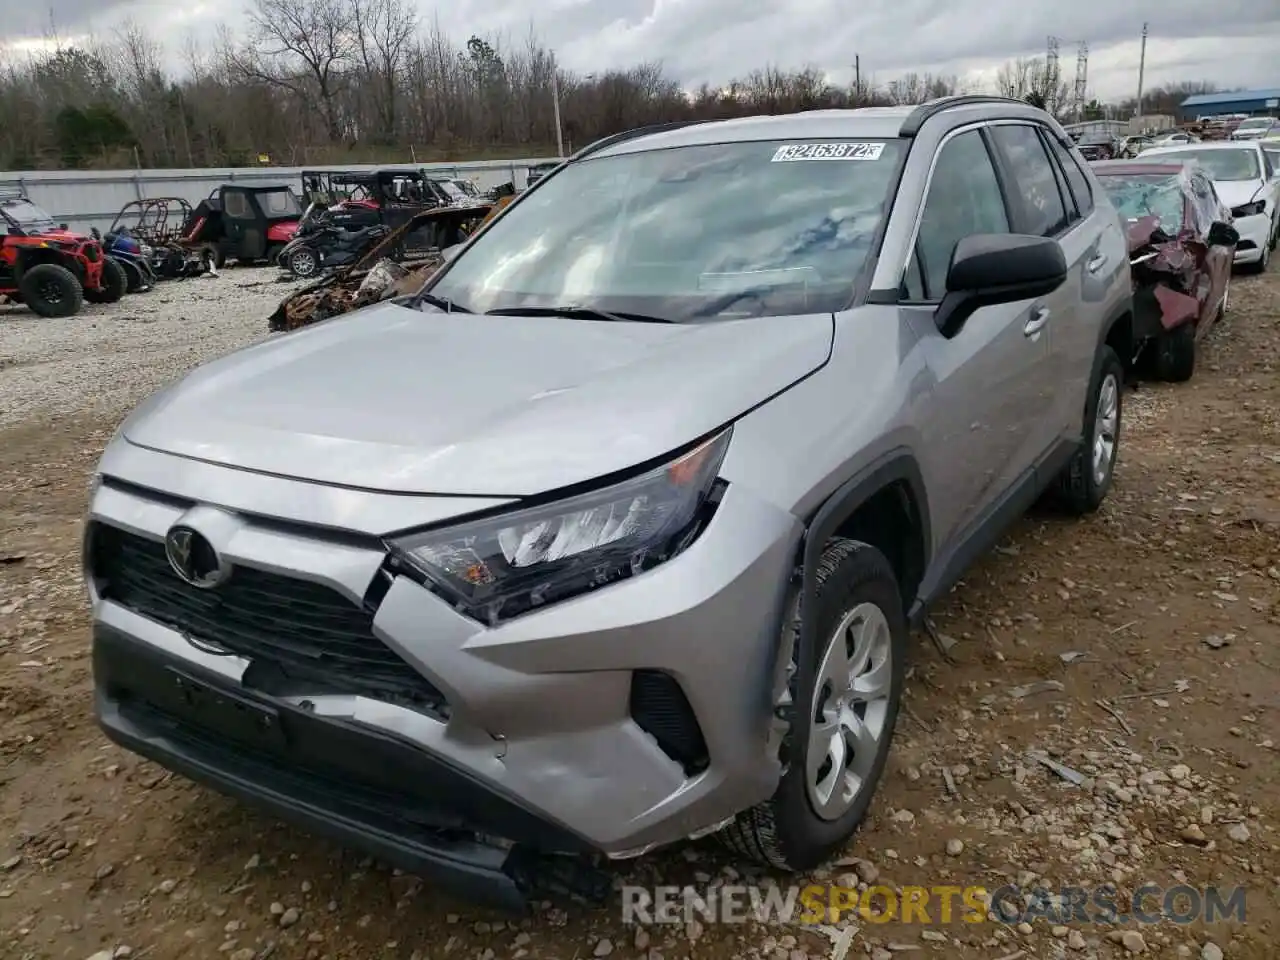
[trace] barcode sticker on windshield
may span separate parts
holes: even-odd
[[[792,144],[779,147],[773,156],[771,162],[785,162],[819,160],[879,160],[886,144],[862,142],[856,143],[833,143]]]

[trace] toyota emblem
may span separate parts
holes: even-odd
[[[188,526],[178,525],[168,531],[165,541],[165,552],[171,568],[186,583],[199,589],[211,589],[221,584],[230,576],[231,570],[230,564],[226,563],[213,546],[202,534]]]

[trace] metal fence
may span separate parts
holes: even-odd
[[[282,184],[301,192],[301,174],[304,169],[323,171],[371,171],[383,166],[417,166],[439,175],[474,180],[483,190],[511,181],[519,188],[524,187],[529,166],[555,161],[553,157],[505,161],[475,161],[454,163],[234,168],[157,169],[145,170],[0,172],[0,191],[21,190],[36,204],[76,231],[86,232],[93,226],[106,230],[124,205],[133,200],[161,197],[180,197],[195,205],[224,182],[259,186]]]

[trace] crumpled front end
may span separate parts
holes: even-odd
[[[1195,322],[1201,312],[1201,302],[1210,283],[1205,260],[1209,249],[1197,241],[1188,229],[1174,236],[1163,230],[1157,217],[1147,216],[1129,224],[1128,235],[1134,292],[1135,327],[1141,337],[1153,336],[1164,330],[1172,330],[1188,322]]]

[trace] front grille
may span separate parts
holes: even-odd
[[[239,565],[228,581],[213,590],[194,589],[178,577],[169,566],[163,544],[96,522],[91,532],[91,568],[102,596],[139,614],[183,632],[195,645],[241,655],[252,662],[245,674],[245,683],[271,693],[303,692],[359,694],[420,709],[441,717],[447,708],[441,692],[373,634],[373,606],[357,606],[330,587]]]
[[[706,769],[709,764],[708,748],[693,708],[678,681],[667,673],[651,670],[638,670],[633,672],[630,693],[630,713],[637,725],[654,738],[660,748],[671,758],[681,764],[687,774],[694,775]]]

